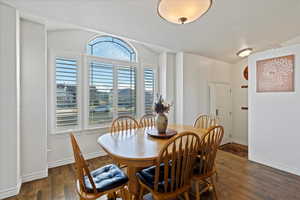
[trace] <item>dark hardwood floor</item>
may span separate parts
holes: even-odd
[[[219,200],[300,200],[300,177],[277,170],[251,162],[244,158],[222,151],[218,151],[217,166],[219,175],[219,179],[217,183],[217,189]],[[8,198],[7,200],[75,200],[79,199],[75,191],[74,182],[74,168],[72,164],[60,167],[49,169],[49,177],[44,179],[39,180],[23,184],[20,193],[17,197]],[[91,168],[96,168],[112,161],[107,157],[100,157],[89,161]],[[209,194],[204,194],[202,200],[212,199],[212,195],[208,193]],[[106,199],[105,197],[100,199]]]
[[[220,150],[235,154],[236,155],[246,158],[248,158],[248,148],[247,146],[235,143],[228,143],[221,145],[219,148]]]

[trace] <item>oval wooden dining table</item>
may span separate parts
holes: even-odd
[[[161,139],[150,136],[146,133],[146,128],[140,128],[135,130],[118,132],[114,133],[107,133],[99,137],[97,142],[104,150],[115,162],[120,163],[127,165],[127,172],[129,179],[128,188],[130,194],[136,197],[139,191],[139,184],[136,175],[137,171],[143,168],[148,167],[154,165],[159,153],[163,146],[169,139]],[[201,137],[207,131],[203,129],[197,129],[191,126],[181,125],[169,125],[168,128],[176,130],[179,133],[185,131],[191,131],[197,133]]]

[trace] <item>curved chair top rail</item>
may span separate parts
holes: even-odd
[[[133,117],[129,116],[121,116],[112,121],[111,130],[112,133],[117,132],[128,130],[135,129],[139,128],[139,124],[138,123]]]
[[[139,122],[139,127],[141,128],[148,127],[152,127],[156,125],[156,121],[155,118],[156,116],[152,114],[146,114],[142,116]]]
[[[216,126],[217,125],[217,121],[216,117],[202,114],[203,115],[199,115],[196,119],[193,126],[196,128],[207,129],[208,129],[213,126]]]

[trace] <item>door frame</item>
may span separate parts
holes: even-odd
[[[232,108],[232,87],[230,83],[226,82],[210,82],[208,83],[209,95],[209,114],[217,117],[216,114],[216,108],[215,103],[216,105],[215,94],[213,98],[212,97],[212,91],[214,91],[217,84],[218,85],[223,85],[228,87],[230,91],[230,106],[229,110],[230,120],[229,125],[230,123],[230,130],[225,132],[227,133],[225,134],[224,132],[224,137],[222,141],[222,144],[232,142],[232,137],[233,131],[232,133],[233,127],[233,123]]]

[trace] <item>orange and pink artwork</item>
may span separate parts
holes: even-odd
[[[256,62],[257,70],[256,68],[257,92],[290,92],[294,91],[294,70],[295,56],[293,55],[287,55],[289,56],[285,56],[262,60]]]

